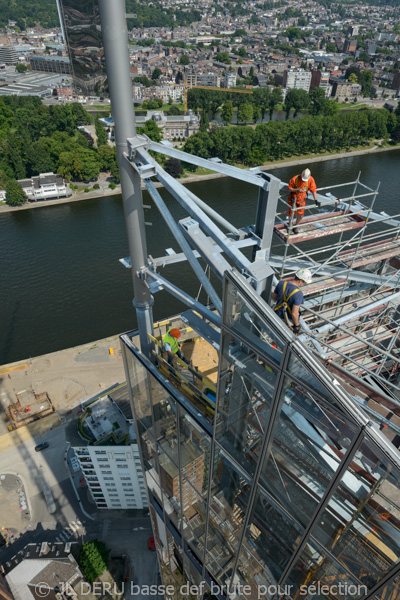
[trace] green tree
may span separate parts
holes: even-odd
[[[59,162],[58,173],[67,180],[89,181],[98,178],[100,167],[101,166],[96,153],[91,149],[81,147],[69,152],[63,152],[59,158]]]
[[[301,31],[299,28],[291,26],[285,31],[285,35],[289,38],[290,41],[297,40],[299,40],[303,38],[305,34],[305,32]]]
[[[30,176],[33,176],[48,172],[54,172],[56,167],[53,159],[48,148],[48,144],[42,139],[31,144],[27,153],[27,165]]]
[[[311,115],[318,115],[322,113],[327,100],[326,101],[325,92],[322,88],[315,87],[309,94],[311,103]]]
[[[348,81],[355,84],[358,83],[358,78],[356,73],[355,72],[351,72],[349,76]]]
[[[253,106],[253,114],[252,118],[254,123],[258,123],[256,122],[261,119],[261,108],[258,106]]]
[[[165,167],[165,171],[170,175],[175,178],[178,178],[182,173],[183,175],[183,168],[181,163],[178,159],[174,158],[171,158],[166,161]]]
[[[162,132],[153,119],[151,119],[146,121],[144,127],[138,127],[137,130],[139,134],[143,133],[149,137],[152,141],[159,142],[162,140]]]
[[[289,116],[289,113],[291,108],[295,109],[293,117],[296,117],[300,110],[307,110],[311,103],[309,95],[305,90],[301,89],[289,89],[286,95],[285,102],[286,120]]]
[[[169,109],[168,110],[168,115],[172,116],[176,116],[181,115],[181,110],[175,105],[171,105]]]
[[[226,64],[231,64],[230,57],[229,59],[229,54],[226,52],[219,52],[216,57],[216,60],[220,62],[222,62]]]
[[[241,28],[239,29],[238,29],[234,32],[233,37],[243,37],[247,35],[247,33],[245,29]]]
[[[239,123],[246,123],[252,120],[253,116],[253,105],[249,103],[244,103],[239,106],[237,114],[237,119]]]
[[[243,57],[243,58],[247,57],[247,52],[245,48],[244,47],[240,47],[238,51],[239,56]]]
[[[203,110],[201,115],[200,124],[200,130],[205,131],[207,131],[209,127],[209,122],[208,115],[206,110]]]
[[[103,171],[110,171],[114,166],[117,161],[116,151],[116,147],[108,145],[106,146],[100,146],[97,153],[100,164],[100,169]]]
[[[97,139],[97,146],[99,147],[105,145],[107,145],[108,141],[108,136],[107,132],[105,128],[99,120],[99,118],[96,118],[95,124],[95,128]]]
[[[18,73],[24,73],[28,70],[28,66],[20,63],[18,63],[15,68]]]
[[[361,51],[359,55],[359,60],[365,63],[368,63],[370,60],[370,58],[367,52],[365,51]]]
[[[185,54],[181,55],[179,63],[182,65],[189,65],[190,61],[189,56]]]
[[[6,184],[5,188],[6,194],[5,199],[6,203],[10,206],[19,206],[27,202],[27,198],[22,187],[16,180],[9,180]]]
[[[81,548],[78,561],[80,569],[82,573],[89,583],[93,583],[95,579],[101,575],[107,568],[109,551],[103,543],[95,539],[95,540],[84,543]]]
[[[372,73],[371,71],[364,70],[361,74],[361,78],[360,82],[361,86],[361,93],[365,96],[370,96],[371,92]]]
[[[161,69],[157,67],[153,70],[151,78],[153,80],[158,80],[162,73]]]
[[[226,124],[230,124],[232,122],[233,114],[233,106],[231,101],[227,100],[224,104],[222,108],[221,117],[222,121]]]

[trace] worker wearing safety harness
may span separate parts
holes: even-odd
[[[185,358],[180,349],[180,346],[177,340],[181,337],[181,332],[176,328],[170,328],[165,335],[163,339],[164,347],[165,350],[168,354],[168,363],[173,366],[174,357],[177,356],[186,362]]]
[[[303,294],[300,290],[301,287],[312,282],[311,272],[307,269],[299,269],[296,273],[294,283],[282,280],[278,283],[271,297],[277,302],[274,310],[281,319],[286,321],[287,324],[290,325],[290,319],[293,324],[293,331],[297,334],[300,330],[300,325],[299,321],[300,315],[299,309],[304,300]]]
[[[299,225],[304,215],[306,203],[307,192],[313,193],[314,201],[318,207],[322,206],[318,200],[316,190],[317,190],[315,180],[311,175],[311,171],[309,169],[305,169],[302,173],[294,177],[289,181],[288,188],[289,192],[288,203],[292,208],[294,203],[297,209],[293,232],[296,234],[300,233],[297,227]],[[293,211],[289,207],[289,221]]]

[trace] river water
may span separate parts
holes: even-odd
[[[132,302],[132,286],[130,273],[117,260],[128,255],[121,197],[117,196],[103,198],[0,215],[0,365],[77,345],[135,328],[136,320]],[[381,188],[374,209],[392,214],[400,213],[399,191],[400,185],[400,150],[309,164],[319,188],[355,180],[361,170],[363,183],[373,187],[381,180]],[[224,178],[191,184],[191,190],[237,226],[243,226],[254,222],[258,190],[239,181]],[[156,209],[152,207],[144,217],[153,224],[147,228],[148,253],[155,257],[164,255],[167,248],[179,249]],[[200,285],[185,262],[164,269],[160,273],[179,285],[196,296]],[[178,312],[184,308],[164,291],[155,296],[154,317],[158,319]],[[305,167],[276,169],[271,172],[286,182]],[[165,191],[160,191],[176,217],[186,216],[183,211]],[[144,199],[145,204],[152,204],[146,193]]]

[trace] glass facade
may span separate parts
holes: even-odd
[[[98,96],[104,93],[104,84],[106,79],[105,62],[101,32],[99,9],[97,0],[57,0],[63,21],[64,33],[72,67],[72,71],[76,93],[86,96],[94,95]]]
[[[400,515],[399,454],[371,423],[316,357],[290,332],[241,275],[233,271],[225,275],[216,405],[211,424],[191,403],[135,346],[128,334],[121,337],[139,442],[141,449],[158,554],[164,583],[173,582],[176,598],[189,597],[185,584],[190,583],[190,597],[293,599],[366,599],[393,600],[399,596]]]

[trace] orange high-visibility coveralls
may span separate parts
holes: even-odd
[[[295,188],[300,188],[304,189],[304,192],[291,192],[288,198],[288,202],[291,207],[295,201],[296,207],[303,207],[296,211],[297,215],[303,216],[305,211],[304,208],[306,205],[306,195],[308,191],[313,192],[317,191],[316,184],[314,179],[311,175],[306,183],[301,179],[301,174],[300,174],[290,179],[288,187]],[[289,207],[289,218],[291,217],[292,213],[291,209]]]

